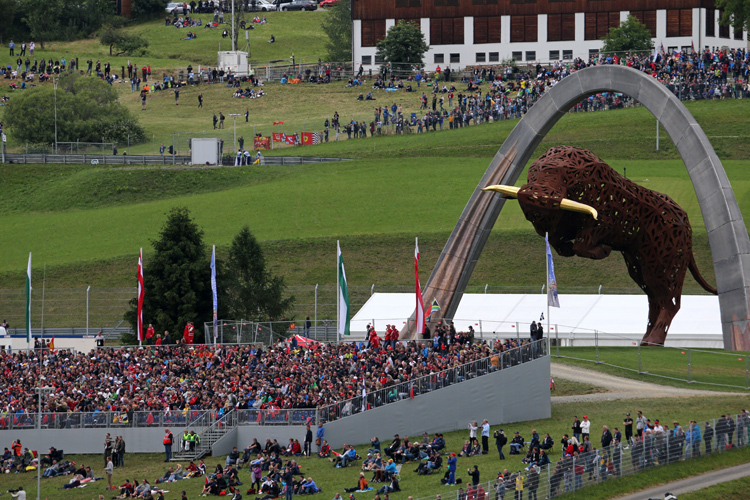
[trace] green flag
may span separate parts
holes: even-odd
[[[350,319],[349,300],[347,283],[342,254],[340,248],[339,242],[337,242],[338,270],[338,285],[339,290],[338,297],[338,335],[350,335]]]
[[[27,270],[26,285],[26,321],[27,343],[30,343],[32,339],[31,320],[31,270],[32,256],[31,252],[30,252]]]

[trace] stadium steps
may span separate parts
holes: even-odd
[[[213,445],[225,435],[237,426],[237,420],[233,410],[227,414],[220,420],[214,421],[211,425],[196,432],[200,437],[200,444],[191,451],[186,451],[182,450],[173,454],[171,461],[176,462],[196,461],[211,453]]]

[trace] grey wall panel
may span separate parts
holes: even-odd
[[[332,447],[341,447],[344,443],[353,444],[367,443],[374,436],[378,436],[382,442],[389,442],[395,433],[412,436],[420,436],[424,431],[429,433],[465,429],[470,421],[480,421],[485,418],[493,425],[510,422],[548,418],[552,415],[549,391],[550,357],[545,357],[508,369],[502,370],[411,399],[407,399],[325,424],[327,438]]]

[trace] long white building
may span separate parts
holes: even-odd
[[[543,63],[580,57],[587,58],[602,47],[602,39],[611,27],[616,27],[632,13],[649,28],[656,47],[664,46],[666,51],[714,48],[747,48],[747,32],[735,32],[730,26],[719,26],[720,11],[712,3],[699,0],[634,0],[627,2],[608,0],[352,0],[353,34],[353,59],[357,68],[361,62],[365,70],[377,70],[381,64],[376,55],[376,44],[398,20],[419,24],[430,48],[425,57],[426,70],[449,66],[454,70],[468,66],[498,64],[511,58],[521,63]]]

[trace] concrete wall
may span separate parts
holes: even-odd
[[[118,435],[123,436],[126,444],[126,453],[154,453],[163,452],[164,428],[156,427],[152,428],[117,428],[77,429],[7,430],[0,432],[0,441],[9,443],[16,439],[21,439],[22,445],[32,450],[37,450],[44,453],[52,446],[58,449],[62,449],[67,454],[103,454],[105,436],[109,432],[113,438]],[[170,428],[176,439],[182,432],[182,428]]]
[[[344,443],[353,444],[367,443],[374,436],[378,436],[382,442],[388,441],[397,433],[401,435],[420,436],[425,432],[429,433],[465,429],[470,421],[480,421],[485,418],[493,425],[504,423],[547,418],[551,417],[551,406],[549,390],[550,370],[550,357],[545,357],[508,369],[502,370],[411,399],[407,399],[367,411],[356,416],[345,418],[325,424],[325,436],[333,448],[340,448]]]

